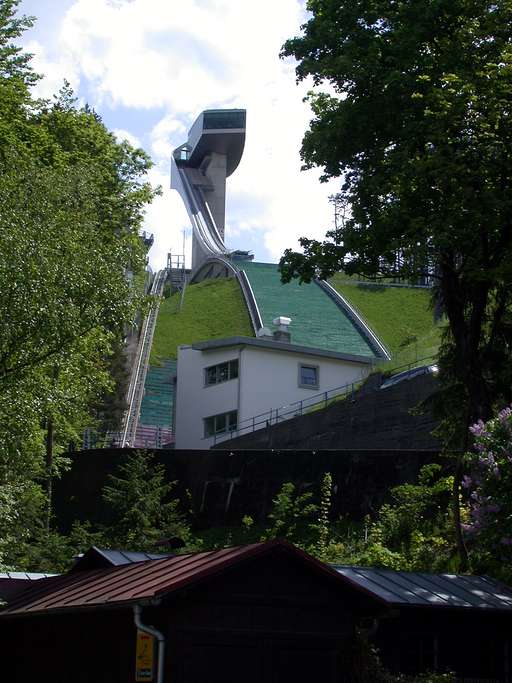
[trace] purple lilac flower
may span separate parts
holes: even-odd
[[[469,476],[464,474],[462,482],[462,487],[466,489],[468,489],[472,486],[473,482],[473,479]]]
[[[510,537],[502,537],[500,541],[502,545],[512,545],[512,538]]]
[[[512,411],[510,407],[507,407],[498,413],[498,418],[502,424],[506,424],[511,416],[512,416]]]
[[[485,426],[482,420],[480,419],[479,418],[478,422],[469,427],[470,432],[475,436],[481,436],[485,434]]]

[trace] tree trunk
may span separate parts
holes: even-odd
[[[53,473],[53,460],[54,438],[54,425],[53,418],[49,417],[47,420],[45,461],[46,469],[46,485],[47,501],[46,530],[49,534],[50,529],[52,506]]]
[[[455,537],[459,558],[459,572],[467,572],[469,568],[469,562],[467,549],[464,540],[461,523],[460,504],[460,494],[462,475],[462,454],[458,454],[456,459],[453,482],[452,493],[452,505],[454,520],[454,527]]]

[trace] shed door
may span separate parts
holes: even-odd
[[[256,636],[224,635],[220,637],[210,634],[202,638],[197,635],[185,638],[178,654],[181,683],[263,683],[282,683],[287,680],[296,683],[340,683],[337,646],[331,641],[304,639],[291,640],[279,638],[263,638]]]
[[[224,638],[213,643],[211,635],[207,642],[196,639],[187,642],[183,649],[182,672],[181,680],[185,683],[241,683],[262,683],[265,679],[260,647],[258,642],[252,643],[236,638]]]
[[[269,676],[266,680],[270,683],[281,683],[285,681],[293,681],[293,683],[315,683],[319,680],[323,683],[336,683],[340,680],[338,672],[338,654],[334,644],[323,641],[308,640],[303,641],[297,640],[284,642],[279,640],[269,643],[271,651]]]

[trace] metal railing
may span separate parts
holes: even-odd
[[[349,302],[346,298],[326,281],[322,280],[313,281],[324,291],[345,314],[364,338],[369,346],[378,358],[389,360],[391,359],[391,354],[384,344],[378,337],[366,322],[363,316],[354,305]]]
[[[243,269],[240,269],[237,274],[237,278],[241,288],[242,292],[255,334],[263,327],[263,323],[257,302],[249,280],[246,273]]]
[[[350,396],[354,396],[356,391],[363,380],[360,380],[316,394],[312,396],[295,402],[270,409],[262,413],[240,421],[235,429],[228,432],[224,432],[214,435],[214,446],[217,442],[235,438],[245,433],[252,432],[262,428],[268,428],[285,420],[301,416],[308,412],[327,406],[334,399]]]
[[[138,424],[134,441],[131,445],[136,448],[144,448],[159,449],[173,446],[175,440],[175,436],[172,428]],[[82,450],[110,448],[121,448],[123,432],[112,432],[114,431],[102,432],[88,427],[83,434]]]
[[[349,397],[353,400],[365,378],[361,378],[360,380],[330,389],[313,395],[305,399],[271,409],[240,421],[235,429],[228,432],[223,432],[213,435],[213,444],[230,440],[247,433],[251,433],[259,429],[271,427],[288,419],[301,416],[307,413],[327,407],[329,403]],[[417,367],[419,363],[435,360],[435,357],[425,357],[393,369],[393,372],[387,379]]]
[[[150,310],[144,321],[137,350],[136,361],[131,377],[127,398],[128,408],[125,415],[121,438],[121,447],[134,446],[142,399],[144,391],[144,387],[151,350],[152,340],[158,314],[160,299],[167,276],[167,269],[163,269],[156,274],[150,294],[155,298]]]

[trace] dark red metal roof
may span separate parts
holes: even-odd
[[[69,573],[65,575],[40,580],[30,585],[21,595],[17,596],[0,613],[0,618],[12,615],[34,614],[52,611],[71,610],[90,607],[113,607],[149,601],[215,574],[246,559],[265,554],[278,547],[300,558],[337,582],[347,583],[346,579],[339,576],[334,570],[285,542],[272,541],[244,546],[177,556],[103,569]]]

